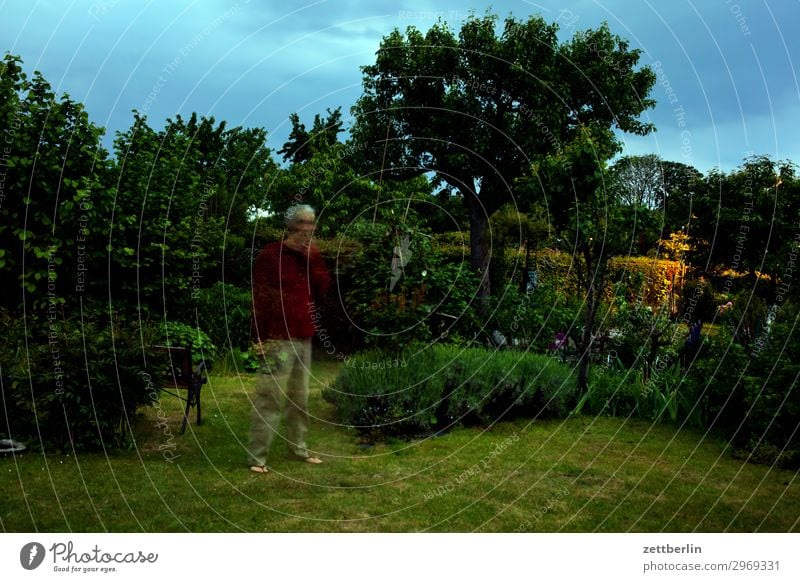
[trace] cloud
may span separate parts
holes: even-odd
[[[278,148],[288,134],[288,114],[299,111],[304,122],[328,108],[342,107],[345,116],[360,94],[361,66],[373,63],[381,38],[395,28],[414,26],[424,31],[440,18],[457,30],[472,10],[463,1],[379,0],[369,3],[352,0],[307,0],[299,4],[248,1],[126,2],[119,0],[77,0],[70,3],[4,3],[0,34],[9,43],[4,49],[22,55],[26,69],[39,68],[55,89],[85,103],[94,122],[109,127],[107,146],[116,130],[126,130],[132,122],[131,109],[145,109],[152,126],[158,127],[166,118],[195,111],[237,125],[264,127],[273,134],[270,143]],[[778,155],[795,153],[800,140],[787,120],[797,119],[800,91],[793,56],[800,54],[798,35],[791,29],[799,14],[797,3],[759,3],[745,1],[645,3],[543,0],[495,0],[491,9],[503,19],[510,14],[522,19],[536,13],[561,25],[561,39],[607,20],[612,31],[643,51],[641,65],[659,65],[663,75],[652,94],[660,103],[648,115],[660,131],[645,138],[625,136],[629,148],[645,148],[681,162],[687,130],[691,136],[693,164],[703,171],[714,165],[734,165],[748,148]],[[485,4],[474,9],[478,16],[485,14]]]

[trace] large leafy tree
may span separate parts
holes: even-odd
[[[685,231],[690,226],[694,212],[694,200],[704,187],[705,183],[703,174],[692,166],[678,162],[663,160],[661,164],[661,173],[663,181],[664,200],[663,205],[663,221],[662,238],[666,238],[670,233]]]
[[[689,234],[699,240],[699,248],[694,258],[695,265],[705,270],[722,267],[754,276],[757,271],[769,275],[772,281],[772,294],[788,268],[788,257],[794,252],[800,215],[800,203],[798,199],[798,182],[794,166],[789,162],[776,162],[765,156],[754,156],[745,160],[741,167],[728,174],[716,171],[709,175],[706,186],[696,200],[696,217]]]
[[[663,207],[665,194],[664,181],[662,169],[662,160],[655,153],[642,156],[626,156],[615,162],[611,169],[612,174],[615,184],[615,191],[622,205],[639,206],[655,210]]]
[[[0,305],[11,308],[44,309],[53,315],[66,299],[80,296],[101,279],[98,263],[105,252],[99,234],[103,229],[102,212],[108,194],[102,184],[107,166],[107,153],[101,146],[102,129],[90,122],[83,106],[66,95],[57,97],[45,79],[37,71],[28,79],[17,56],[6,55],[0,63],[0,199],[0,265],[7,277],[0,289]]]
[[[180,317],[198,291],[223,278],[220,268],[224,258],[230,260],[232,250],[242,250],[247,236],[248,212],[262,197],[270,173],[274,173],[274,163],[264,143],[264,130],[226,129],[224,123],[217,125],[213,119],[198,119],[194,114],[187,122],[180,117],[169,121],[160,132],[150,127],[143,116],[135,114],[133,126],[128,131],[119,133],[115,142],[117,164],[115,168],[116,188],[109,236],[110,268],[109,286],[112,298],[159,313],[171,309],[173,317]],[[242,272],[242,284],[250,264]]]
[[[645,253],[654,247],[659,239],[667,239],[673,233],[684,233],[691,221],[692,201],[702,183],[702,174],[692,167],[678,162],[667,161],[654,154],[636,156],[625,156],[616,161],[609,170],[609,188],[620,205],[625,229],[636,234],[634,241],[638,247],[630,250]]]
[[[278,152],[283,155],[285,161],[290,161],[294,163],[301,163],[308,160],[317,152],[326,150],[338,143],[338,135],[342,132],[341,107],[332,111],[327,109],[327,116],[324,120],[320,114],[316,114],[310,132],[300,120],[299,114],[293,113],[289,116],[292,127],[288,140]]]
[[[382,40],[375,64],[363,68],[363,95],[352,110],[356,119],[353,138],[366,149],[364,170],[396,179],[432,172],[455,193],[462,196],[470,221],[471,266],[482,276],[481,295],[489,294],[488,270],[492,247],[486,231],[490,215],[519,195],[515,181],[527,173],[533,160],[561,151],[584,125],[594,125],[645,135],[653,127],[636,119],[640,113],[655,103],[647,97],[656,78],[648,68],[636,69],[640,51],[629,49],[627,42],[611,33],[607,26],[579,33],[567,42],[558,42],[556,26],[534,16],[525,21],[508,18],[499,30],[497,16],[468,17],[458,35],[441,22],[424,33],[410,26],[404,34],[397,29]]]

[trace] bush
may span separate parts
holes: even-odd
[[[477,279],[466,261],[458,264],[445,262],[442,254],[427,234],[420,229],[402,224],[356,223],[349,233],[361,243],[354,257],[346,264],[337,265],[338,286],[345,290],[343,298],[346,313],[351,325],[359,331],[359,339],[369,348],[398,349],[413,342],[442,341],[460,341],[471,338],[476,329],[472,305],[477,287]],[[401,249],[402,258],[396,253]]]
[[[742,416],[739,424],[733,433],[733,442],[764,461],[781,463],[793,467],[800,466],[800,389],[797,382],[800,377],[800,362],[796,359],[800,350],[800,337],[796,326],[800,311],[797,306],[787,305],[780,310],[771,328],[763,333],[762,341],[756,344],[740,391]]]
[[[636,408],[636,396],[639,389],[629,382],[629,375],[604,367],[591,367],[587,390],[577,404],[573,412],[594,415],[620,416],[625,417],[632,416]]]
[[[627,289],[630,294],[629,301],[639,303],[656,308],[660,307],[668,302],[671,296],[673,283],[679,280],[680,264],[675,261],[645,257],[615,257],[609,260],[608,269],[608,280],[620,284]]]
[[[214,345],[227,351],[227,347],[248,350],[250,343],[251,313],[252,297],[250,289],[243,289],[230,284],[218,282],[211,287],[199,290],[195,297],[196,313],[197,318],[194,324],[200,326]]]
[[[399,352],[374,351],[365,352],[347,360],[334,385],[323,392],[325,398],[337,406],[343,423],[372,436],[399,436],[412,437],[450,428],[459,424],[489,424],[518,416],[560,418],[566,416],[574,404],[575,382],[571,369],[551,357],[510,350],[494,351],[476,348],[459,348],[455,346],[433,345],[418,350],[409,349]]]
[[[174,321],[159,325],[159,345],[170,347],[185,347],[190,345],[192,349],[192,357],[194,366],[204,361],[209,369],[217,357],[218,351],[217,347],[207,334],[202,329]]]
[[[8,419],[8,426],[2,427],[13,439],[38,441],[42,447],[63,450],[106,450],[125,446],[132,442],[131,423],[138,407],[153,402],[158,396],[160,360],[147,355],[158,333],[148,324],[125,325],[118,321],[109,321],[84,313],[83,319],[62,317],[54,309],[53,318],[26,318],[27,327],[7,316],[2,318],[3,335],[7,339],[0,348],[0,369],[3,375],[2,388],[4,419]]]
[[[678,360],[666,358],[664,368],[657,368],[649,380],[644,380],[643,372],[625,368],[619,360],[603,366],[596,366],[591,370],[588,390],[582,397],[574,412],[622,417],[634,417],[656,422],[664,421],[696,428],[703,428],[702,407],[698,400],[695,384],[687,382]]]
[[[688,280],[684,284],[681,291],[681,298],[679,310],[687,321],[694,321],[701,320],[705,322],[712,321],[716,314],[718,303],[714,289],[711,283],[704,278]]]
[[[520,292],[517,286],[509,285],[490,298],[490,320],[486,327],[487,331],[498,329],[513,342],[516,347],[542,353],[546,353],[555,336],[559,332],[575,335],[576,326],[582,325],[581,308],[579,302],[571,301],[548,284],[542,284],[534,291],[527,293]]]

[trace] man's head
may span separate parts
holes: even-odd
[[[310,206],[302,204],[291,206],[286,212],[285,219],[287,230],[286,243],[290,248],[300,251],[308,251],[315,226],[315,210]]]

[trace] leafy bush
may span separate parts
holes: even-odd
[[[466,261],[458,264],[445,262],[437,247],[423,230],[406,224],[370,223],[355,223],[348,233],[362,243],[352,260],[345,264],[337,265],[339,288],[346,290],[343,299],[349,322],[358,329],[363,342],[369,347],[395,349],[416,341],[426,342],[436,339],[456,342],[473,337],[476,328],[472,306],[478,281]]]
[[[573,411],[576,414],[581,413],[593,415],[602,415],[628,417],[635,414],[640,386],[637,373],[623,371],[618,361],[610,364],[591,368],[587,391],[581,397]]]
[[[711,283],[707,279],[702,278],[689,280],[684,283],[681,292],[681,298],[679,310],[687,320],[695,321],[700,320],[707,322],[712,321],[716,313],[718,303],[714,289]]]
[[[64,450],[106,450],[124,446],[132,441],[130,426],[137,408],[155,400],[158,395],[160,360],[147,355],[157,335],[153,327],[146,324],[125,325],[118,321],[109,322],[85,313],[83,319],[63,317],[54,313],[52,318],[27,317],[25,328],[21,322],[4,316],[2,323],[5,341],[0,349],[0,368],[2,372],[3,406],[8,425],[0,428],[14,439],[36,441],[43,447]]]
[[[209,369],[217,356],[218,351],[217,347],[207,334],[200,327],[195,327],[177,322],[172,321],[163,323],[159,327],[159,345],[170,347],[185,347],[190,345],[192,349],[192,358],[195,365],[205,361]]]
[[[648,380],[644,379],[643,372],[625,368],[619,360],[592,369],[588,389],[581,399],[573,412],[578,413],[624,417],[634,417],[656,422],[667,421],[676,424],[698,428],[704,428],[702,403],[698,399],[695,385],[687,381],[679,361],[667,358],[663,367],[658,367]]]
[[[786,305],[779,312],[769,331],[764,331],[761,341],[757,342],[737,396],[736,409],[743,413],[732,435],[733,442],[761,460],[781,463],[794,467],[800,466],[800,385],[800,361],[796,358],[800,350],[800,336],[796,327],[800,313],[796,305]]]
[[[655,308],[660,307],[669,300],[673,283],[678,279],[680,271],[680,264],[676,261],[646,257],[615,257],[610,260],[608,277],[609,281],[621,283],[626,287],[631,295],[630,301],[639,302]]]
[[[250,334],[252,295],[250,289],[243,289],[231,284],[217,282],[211,287],[199,290],[195,297],[196,317],[196,324],[200,326],[214,345],[221,348],[228,346],[242,350],[248,350],[250,342]]]
[[[569,300],[556,289],[547,284],[542,284],[534,291],[527,293],[520,292],[517,286],[508,285],[496,295],[490,298],[489,312],[491,316],[486,328],[489,330],[498,329],[512,341],[516,347],[545,353],[558,332],[571,333],[581,323],[579,302]]]
[[[337,406],[343,423],[373,436],[414,436],[450,428],[455,425],[477,423],[485,425],[517,416],[538,417],[565,417],[574,403],[574,376],[569,368],[551,357],[510,350],[497,351],[475,348],[459,348],[455,346],[433,345],[399,352],[374,351],[364,352],[347,360],[334,385],[325,389],[322,396]]]

